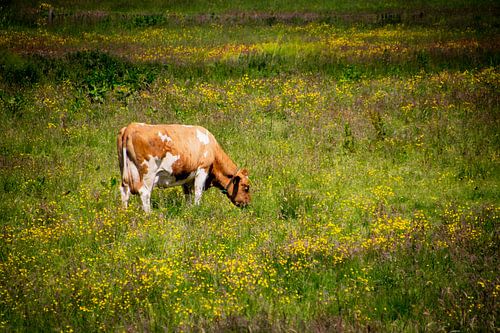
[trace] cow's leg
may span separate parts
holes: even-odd
[[[150,203],[151,191],[148,187],[144,186],[143,185],[139,191],[139,192],[142,203],[143,210],[147,213],[150,213]]]
[[[130,189],[128,185],[122,184],[120,187],[121,198],[123,207],[126,209],[128,206],[128,201],[130,197],[131,191],[130,193]]]
[[[195,205],[199,205],[204,188],[205,190],[205,185],[208,175],[207,171],[203,168],[199,168],[195,177],[194,183],[195,199]]]
[[[189,205],[193,203],[193,194],[194,182],[188,182],[190,183],[183,184],[183,191],[185,195],[186,201]]]
[[[143,182],[143,184],[139,190],[139,192],[141,199],[143,207],[143,210],[147,213],[149,213],[151,209],[150,208],[150,202],[151,194],[155,184],[155,176],[153,175],[148,174],[144,177]]]

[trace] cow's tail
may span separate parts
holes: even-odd
[[[126,146],[124,142],[125,137],[125,133],[126,127],[123,127],[119,132],[118,136],[117,137],[117,147],[118,159],[120,170],[122,180],[122,184],[123,184],[125,176],[127,172],[126,167],[126,150],[125,148]]]
[[[125,127],[120,130],[117,141],[118,154],[121,173],[122,182],[122,186],[129,187],[132,193],[138,193],[140,186],[140,178],[138,168],[136,164],[135,165],[136,157],[134,147],[132,142],[131,131]]]
[[[130,172],[129,160],[127,150],[127,144],[129,139],[127,134],[126,127],[121,129],[117,138],[118,162],[119,162],[122,181],[122,186],[127,186],[131,184],[132,178]]]
[[[122,178],[122,183],[129,184],[130,182],[130,175],[128,163],[127,152],[126,144],[124,144],[122,148],[122,161],[123,165]]]

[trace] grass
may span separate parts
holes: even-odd
[[[296,9],[266,10],[253,3],[233,14],[224,2],[212,10],[237,19],[251,9],[277,15],[276,22],[216,20],[196,21],[209,4],[193,2],[192,8],[171,7],[171,14],[194,15],[177,26],[162,22],[138,24],[132,16],[72,26],[65,22],[48,24],[43,12],[39,21],[15,21],[7,14],[2,21],[0,71],[0,210],[2,218],[0,238],[0,328],[5,331],[318,331],[495,331],[498,327],[499,161],[499,118],[498,25],[493,18],[472,20],[467,16],[442,16],[438,25],[421,22],[398,24],[331,22],[320,16],[292,22],[279,15]],[[200,124],[210,129],[236,163],[251,170],[253,202],[246,210],[237,209],[217,190],[206,191],[198,208],[185,204],[181,188],[153,191],[152,214],[145,216],[135,196],[128,210],[121,209],[118,187],[120,181],[115,144],[117,130],[131,121]],[[345,13],[360,18],[365,11],[376,14],[375,3],[351,2]],[[335,3],[318,8],[297,4],[298,17],[304,18],[308,12],[338,10]],[[438,9],[462,12],[462,2],[436,3]],[[99,10],[91,1],[67,9]],[[116,12],[115,3],[103,3],[100,9]],[[138,9],[133,5],[122,12],[133,13]]]
[[[234,11],[258,11],[276,13],[298,11],[315,11],[319,12],[328,11],[354,12],[399,9],[423,9],[430,8],[441,9],[445,8],[458,9],[471,6],[469,2],[461,0],[456,0],[445,2],[437,0],[429,1],[417,1],[409,3],[399,0],[385,2],[367,1],[352,1],[348,3],[333,1],[326,2],[322,1],[299,1],[292,3],[280,0],[270,2],[262,1],[256,1],[250,2],[242,0],[238,1],[219,1],[215,3],[204,0],[193,1],[188,4],[178,1],[161,2],[148,0],[141,3],[118,1],[97,1],[93,0],[79,1],[54,1],[46,3],[29,0],[23,0],[8,4],[5,9],[14,8],[31,8],[39,6],[46,7],[50,6],[73,11],[85,10],[90,11],[101,10],[107,12],[158,12],[167,11],[184,14],[197,13],[222,13]],[[476,6],[496,6],[495,2],[488,0],[475,1]]]

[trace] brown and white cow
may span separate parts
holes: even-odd
[[[236,206],[246,206],[250,201],[248,173],[246,169],[239,169],[222,149],[212,134],[203,127],[173,124],[169,125],[152,125],[140,123],[132,123],[120,130],[117,140],[118,153],[122,182],[120,189],[123,206],[127,207],[130,194],[140,194],[144,211],[150,212],[150,197],[154,186],[163,187],[169,187],[182,185],[188,201],[192,201],[193,189],[195,204],[199,204],[203,191],[213,186],[221,189]]]

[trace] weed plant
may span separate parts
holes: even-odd
[[[319,20],[302,24],[279,22],[275,24],[191,23],[177,26],[146,21],[124,28],[124,23],[88,26],[80,36],[66,26],[20,26],[1,29],[0,86],[0,329],[7,331],[354,331],[498,331],[499,263],[499,114],[498,25],[479,30],[462,18],[463,28],[446,29],[448,17],[439,25],[336,25]],[[151,215],[144,215],[135,196],[127,210],[121,208],[118,187],[120,183],[115,141],[119,129],[130,122],[201,124],[209,129],[236,163],[251,171],[253,202],[247,209],[237,209],[216,189],[205,192],[200,206],[188,206],[180,188],[153,191]]]

